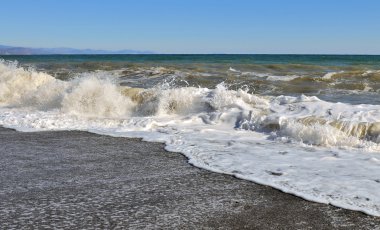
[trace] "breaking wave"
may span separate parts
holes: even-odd
[[[168,150],[184,153],[194,165],[218,172],[232,174],[238,177],[269,185],[307,199],[365,212],[374,215],[380,215],[380,196],[374,192],[380,190],[380,158],[378,154],[380,150],[380,105],[354,105],[328,102],[313,96],[263,96],[251,93],[245,88],[232,90],[223,82],[213,88],[199,87],[184,87],[160,85],[146,89],[119,85],[119,78],[94,74],[83,74],[68,81],[59,80],[45,73],[19,67],[16,63],[2,61],[0,65],[0,125],[24,131],[55,130],[84,130],[103,134],[130,137],[141,137],[148,141],[156,141],[165,142]],[[321,78],[330,79],[337,73],[331,73]],[[228,71],[239,72],[232,68]],[[162,68],[153,71],[164,71]]]

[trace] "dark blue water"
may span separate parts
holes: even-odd
[[[150,54],[148,55],[18,55],[0,56],[1,59],[10,60],[16,60],[22,63],[73,62],[119,62],[142,63],[148,62],[161,63],[183,64],[190,63],[202,63],[247,64],[304,64],[311,65],[334,66],[340,66],[361,65],[372,66],[380,68],[380,55],[260,55],[223,55],[219,54],[215,55],[160,55]]]

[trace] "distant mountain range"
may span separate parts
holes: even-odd
[[[0,45],[0,55],[38,55],[61,54],[153,54],[154,52],[149,51],[127,50],[120,50],[116,51],[104,50],[83,49],[65,48],[66,47],[60,48],[38,48],[18,47]]]

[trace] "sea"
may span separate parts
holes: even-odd
[[[269,186],[314,202],[324,203],[373,215],[380,216],[380,56],[370,55],[153,55],[56,55],[0,56],[0,126],[24,132],[71,130],[79,130],[111,136],[141,138],[145,141],[165,143],[166,150],[184,154],[194,166],[220,173],[230,174],[242,179]]]

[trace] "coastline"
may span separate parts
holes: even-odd
[[[234,228],[259,229],[276,229],[281,228],[304,229],[376,229],[380,224],[380,218],[353,211],[342,209],[329,205],[310,202],[267,186],[260,185],[228,175],[215,173],[191,166],[183,155],[165,151],[162,143],[143,142],[139,139],[106,136],[76,131],[39,132],[23,133],[0,127],[1,184],[0,193],[0,223],[5,229],[38,228],[50,227],[57,228],[146,228],[150,229],[159,228],[213,228],[230,229]]]

